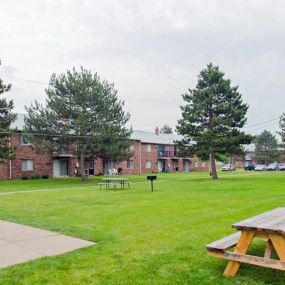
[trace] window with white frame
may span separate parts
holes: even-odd
[[[151,168],[151,161],[147,160],[149,161],[146,161],[146,168],[149,168],[147,169]]]
[[[33,171],[33,160],[22,160],[21,167],[22,171]]]
[[[131,168],[130,169],[134,168],[134,161],[132,160],[127,160],[127,168]]]
[[[147,144],[146,147],[147,152],[151,152],[151,144]]]
[[[22,133],[21,138],[21,144],[24,145],[31,145],[31,142],[27,139],[29,138],[25,137]]]
[[[130,145],[129,149],[131,152],[134,151],[134,145]]]

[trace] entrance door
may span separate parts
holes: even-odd
[[[68,176],[68,160],[53,160],[53,177],[57,177]]]
[[[183,171],[185,172],[189,172],[190,170],[190,164],[189,160],[184,160],[183,163]]]
[[[158,172],[165,172],[165,161],[163,160],[158,160]]]
[[[109,174],[109,170],[112,170],[113,168],[113,162],[111,161],[104,161],[104,173]]]
[[[94,161],[89,161],[89,175],[94,175]]]
[[[68,160],[60,160],[60,176],[68,176]]]

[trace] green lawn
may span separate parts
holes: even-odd
[[[243,264],[236,278],[226,278],[222,276],[226,261],[206,256],[205,244],[235,231],[231,227],[232,223],[276,207],[285,206],[285,173],[253,173],[237,172],[235,173],[221,173],[219,181],[211,181],[207,173],[169,174],[160,174],[155,185],[155,192],[151,193],[149,184],[144,176],[128,176],[133,183],[132,190],[119,191],[105,190],[100,191],[98,187],[94,187],[100,178],[95,178],[84,184],[77,178],[21,181],[0,181],[0,219],[21,223],[97,242],[96,246],[54,257],[45,258],[0,270],[0,284],[146,284],[285,284],[285,273]],[[264,243],[256,242],[251,250],[262,255]]]

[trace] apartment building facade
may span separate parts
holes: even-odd
[[[138,131],[133,132],[131,138],[132,142],[131,149],[133,155],[129,160],[120,162],[110,161],[105,161],[100,159],[92,160],[86,162],[85,171],[90,175],[108,174],[111,169],[116,169],[123,174],[135,174],[165,172],[180,172],[199,171],[208,170],[208,164],[195,158],[178,158],[175,141],[180,139],[178,135],[160,134],[157,128],[154,132]],[[12,127],[18,130],[11,135],[11,145],[16,146],[16,159],[9,161],[4,164],[0,164],[0,179],[12,179],[24,177],[47,175],[51,177],[64,177],[73,176],[80,171],[78,158],[71,154],[54,155],[46,153],[38,153],[28,141],[26,141],[21,132],[24,126],[24,114],[18,114],[18,118]]]

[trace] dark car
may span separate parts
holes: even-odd
[[[253,164],[249,164],[243,168],[245,169],[243,170],[247,171],[251,171],[255,170],[255,165]]]

